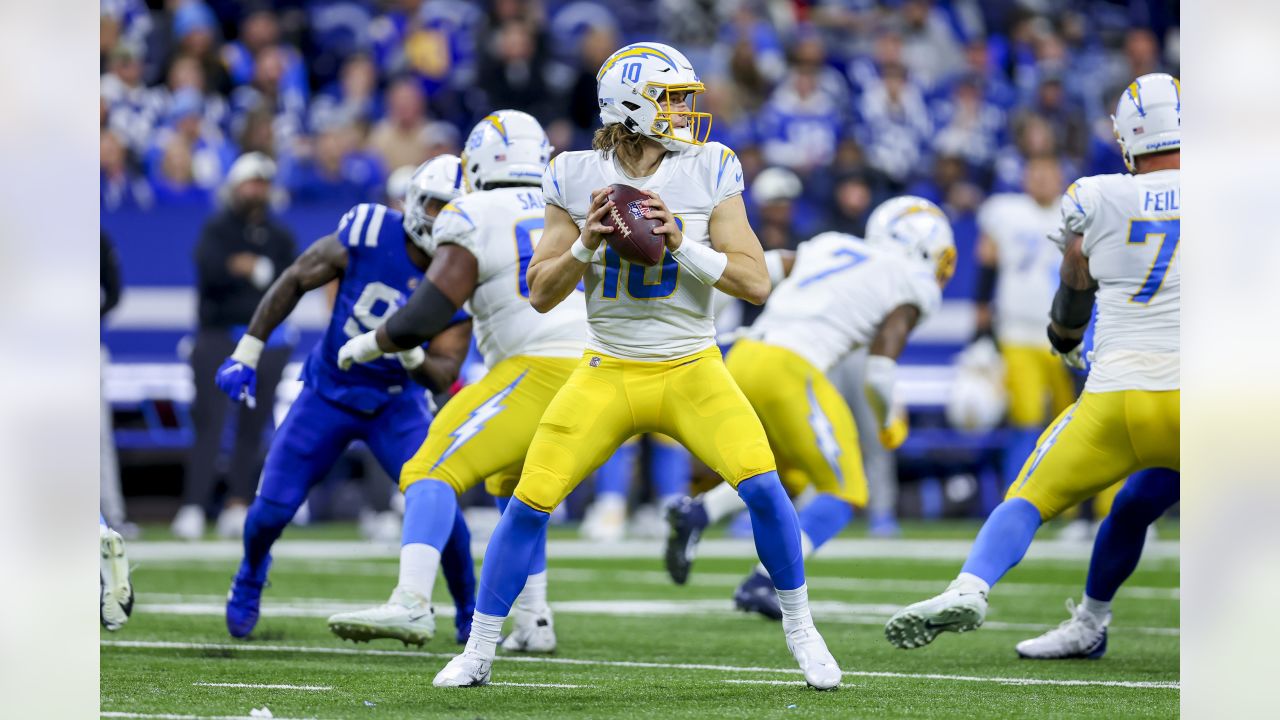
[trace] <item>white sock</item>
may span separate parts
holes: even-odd
[[[808,603],[807,584],[791,590],[776,590],[781,607],[784,633],[788,633],[800,628],[812,626],[813,624]]]
[[[491,659],[496,655],[496,646],[500,638],[503,625],[506,618],[475,612],[473,618],[472,631],[464,651],[474,652]]]
[[[958,575],[954,584],[959,584],[961,588],[969,592],[980,592],[985,596],[989,594],[990,587],[986,581],[979,577],[970,573],[963,572]]]
[[[746,507],[745,503],[741,500],[736,490],[727,483],[721,483],[698,498],[703,504],[711,523],[715,523],[725,517]]]
[[[801,530],[802,558],[806,559],[814,552],[814,545],[808,534]],[[769,578],[769,573],[762,563],[758,563],[756,567],[757,572]]]
[[[430,603],[440,561],[440,550],[423,543],[402,544],[399,569],[399,587],[421,595]]]
[[[1111,601],[1101,601],[1091,598],[1086,593],[1083,597],[1080,607],[1088,614],[1100,624],[1105,621],[1110,611]]]
[[[520,612],[534,614],[542,614],[547,608],[546,592],[547,588],[547,570],[538,573],[529,575],[523,588],[515,603],[515,609]]]

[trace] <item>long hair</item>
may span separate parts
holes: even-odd
[[[626,161],[636,161],[643,155],[643,149],[648,138],[641,134],[628,130],[620,123],[613,123],[604,126],[596,131],[593,137],[592,148],[604,154],[613,153]]]

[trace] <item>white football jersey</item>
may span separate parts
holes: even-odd
[[[644,360],[669,360],[693,354],[714,345],[715,331],[712,305],[713,289],[680,267],[668,251],[660,265],[648,268],[622,260],[605,243],[585,271],[588,325],[588,346],[611,356]],[[581,229],[590,206],[591,192],[618,183],[656,192],[676,215],[682,227],[683,241],[710,246],[708,230],[710,214],[719,203],[743,191],[742,170],[736,155],[721,143],[709,143],[680,152],[668,152],[655,173],[645,178],[629,177],[611,155],[592,150],[562,153],[551,160],[542,180],[546,201],[566,210]]]
[[[477,288],[464,307],[474,320],[473,332],[487,367],[492,367],[506,358],[519,355],[559,357],[580,357],[585,347],[586,311],[582,294],[576,291],[546,315],[539,313],[530,305],[525,274],[534,249],[542,234],[545,220],[542,194],[535,186],[474,192],[455,199],[441,210],[433,225],[432,238],[436,245],[456,244],[469,250],[477,260]]]
[[[998,256],[997,284],[995,289],[994,330],[1000,343],[1048,348],[1046,327],[1053,298],[1059,283],[1061,255],[1045,238],[1060,227],[1061,215],[1057,202],[1046,207],[1040,206],[1029,195],[1009,193],[994,195],[983,204],[977,215],[978,228],[996,245]]]
[[[874,247],[851,235],[827,231],[799,245],[791,274],[773,290],[762,314],[747,333],[750,337],[789,349],[803,357],[825,373],[845,355],[870,343],[885,317],[900,305],[914,305],[920,310],[921,320],[936,311],[941,303],[941,291],[934,273],[925,263],[915,262],[891,249]]]
[[[1062,199],[1062,213],[1066,230],[1083,235],[1083,254],[1089,258],[1090,274],[1098,281],[1097,312],[1092,359],[1086,390],[1097,392],[1125,390],[1172,390],[1180,388],[1180,262],[1177,255],[1180,238],[1180,175],[1177,169],[1135,175],[1119,174],[1084,177],[1071,185]]]

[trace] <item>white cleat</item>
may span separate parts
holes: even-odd
[[[1110,613],[1100,621],[1081,606],[1076,606],[1072,599],[1068,599],[1065,604],[1071,617],[1056,628],[1038,637],[1019,642],[1015,648],[1020,657],[1030,659],[1067,659],[1074,658],[1099,659],[1105,654],[1107,647],[1107,628],[1111,619]]]
[[[104,525],[100,525],[100,618],[102,626],[109,631],[119,630],[129,619],[132,610],[134,599],[124,541],[120,534]]]
[[[243,538],[248,511],[246,506],[237,504],[226,507],[220,514],[216,523],[216,534],[223,539],[239,540]]]
[[[617,498],[613,496],[606,496],[595,501],[586,509],[580,529],[581,535],[588,540],[604,543],[619,543],[625,536],[627,519],[625,499]]]
[[[204,534],[206,521],[203,509],[197,505],[184,505],[178,511],[171,524],[171,530],[174,536],[182,540],[193,541],[202,539]]]
[[[381,638],[401,640],[406,646],[414,644],[420,647],[433,638],[435,631],[434,612],[425,598],[416,593],[397,587],[386,604],[362,611],[335,614],[328,619],[329,630],[338,636],[358,643]]]
[[[470,687],[486,685],[490,682],[492,659],[472,650],[468,649],[461,654],[454,657],[435,677],[432,684],[436,687]]]
[[[811,625],[798,628],[786,634],[787,646],[803,672],[808,685],[818,690],[830,690],[838,687],[842,678],[842,672],[816,628]]]
[[[941,594],[933,598],[910,605],[894,614],[885,627],[885,636],[890,643],[901,649],[911,649],[925,646],[930,643],[942,632],[967,632],[979,628],[984,622],[988,605],[985,593],[964,585],[963,581],[957,579]]]
[[[553,653],[556,648],[556,639],[552,614],[550,609],[546,608],[544,612],[536,613],[523,612],[518,609],[515,613],[513,631],[500,642],[500,648],[510,652],[537,653]]]

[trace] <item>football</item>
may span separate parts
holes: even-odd
[[[653,230],[661,226],[662,222],[648,216],[649,208],[642,203],[649,197],[635,187],[623,184],[612,184],[609,189],[609,196],[614,205],[610,210],[605,222],[615,228],[614,232],[605,235],[606,242],[624,259],[632,263],[650,267],[661,262],[665,249],[663,235],[654,234]]]

